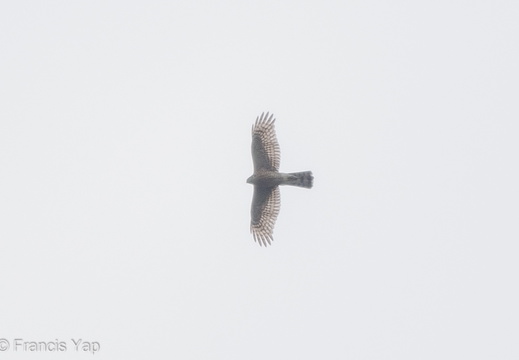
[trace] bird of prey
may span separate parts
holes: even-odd
[[[274,128],[275,119],[267,111],[267,114],[262,113],[256,120],[252,128],[252,154],[254,169],[253,175],[248,178],[246,182],[254,185],[254,190],[251,208],[251,222],[250,229],[254,239],[261,245],[267,246],[273,239],[273,231],[276,219],[279,213],[280,205],[280,196],[279,185],[289,185],[307,188],[313,187],[313,177],[311,171],[292,173],[279,173],[280,155],[280,151]]]

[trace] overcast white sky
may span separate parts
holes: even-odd
[[[95,359],[519,359],[519,229],[519,144],[519,4],[515,1],[113,1],[4,1],[0,6],[0,342],[2,359],[25,359],[30,352],[15,346],[16,341],[65,342],[66,351],[39,351],[33,359],[85,359],[93,356],[76,351],[71,339],[101,343]],[[316,179],[312,190],[283,187],[273,247],[261,248],[249,234],[251,186],[244,181],[252,173],[250,126],[263,110],[275,113],[282,172],[312,170]]]

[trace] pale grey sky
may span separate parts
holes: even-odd
[[[454,1],[427,2],[387,1],[87,1],[11,1],[0,4],[0,254],[0,348],[2,359],[23,359],[29,355],[17,342],[63,342],[67,359],[91,357],[75,349],[72,339],[101,344],[95,359],[517,359],[519,355],[518,225],[519,41],[519,5],[513,1]],[[312,170],[316,179],[313,190],[283,187],[273,247],[260,248],[248,233],[252,187],[244,182],[252,172],[250,126],[263,110],[275,113],[282,172]],[[35,359],[56,359],[56,351],[45,350],[31,355]]]

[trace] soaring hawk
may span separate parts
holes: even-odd
[[[280,151],[274,128],[275,119],[267,112],[256,119],[256,121],[252,128],[252,154],[254,169],[253,175],[248,178],[246,182],[254,185],[254,190],[251,208],[251,223],[250,227],[254,240],[260,244],[265,246],[273,241],[273,231],[276,219],[279,213],[280,205],[280,196],[279,185],[289,185],[310,188],[313,186],[313,177],[311,171],[292,173],[278,173],[280,160]]]

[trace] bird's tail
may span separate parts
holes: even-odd
[[[304,171],[306,172],[289,173],[288,176],[289,174],[288,180],[286,184],[289,185],[307,188],[312,188],[313,184],[313,179],[312,172],[310,171]]]

